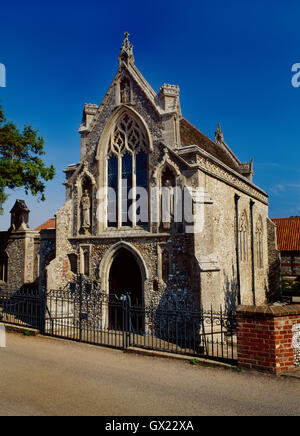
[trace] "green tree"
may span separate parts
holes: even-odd
[[[38,135],[38,131],[27,124],[21,132],[13,122],[6,121],[1,104],[0,105],[0,212],[3,212],[2,204],[7,200],[6,188],[11,189],[23,187],[27,195],[29,192],[34,196],[39,196],[40,200],[45,201],[45,182],[52,180],[56,174],[53,165],[46,167],[41,157],[45,155],[44,148],[44,139]]]

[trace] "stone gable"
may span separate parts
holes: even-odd
[[[268,195],[252,183],[253,163],[241,163],[224,141],[224,135],[219,124],[214,142],[182,117],[179,86],[166,84],[156,93],[136,67],[132,47],[126,33],[119,57],[119,68],[101,104],[85,104],[79,132],[81,137],[81,161],[65,169],[66,202],[56,215],[56,229],[50,232],[41,230],[34,232],[24,228],[22,233],[3,233],[0,237],[0,248],[16,259],[15,266],[9,266],[9,284],[16,287],[26,281],[38,282],[41,288],[64,289],[79,273],[98,283],[106,295],[123,293],[122,282],[129,283],[144,305],[153,305],[159,308],[200,305],[217,308],[221,305],[232,311],[240,298],[243,304],[252,304],[255,293],[256,304],[265,304],[269,283],[269,239],[274,237],[267,227],[268,213]],[[183,192],[189,188],[189,199],[194,218],[199,225],[194,232],[190,232],[191,225],[184,213],[180,222],[175,221],[175,192]],[[147,194],[151,194],[147,203],[147,222],[138,221],[138,213],[136,191],[140,179]],[[115,223],[110,221],[108,190],[115,186]],[[171,194],[167,201],[170,208],[169,218],[164,219],[162,189]],[[124,204],[124,192],[130,192],[133,196],[126,199],[128,209]],[[130,221],[128,213],[131,204],[133,212]],[[126,180],[126,191],[122,183]]]

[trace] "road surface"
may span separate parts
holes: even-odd
[[[195,366],[183,361],[147,357],[99,347],[42,337],[27,337],[15,334],[7,334],[7,348],[0,348],[0,415],[67,416],[97,415],[104,416],[177,416],[252,415],[283,416],[300,414],[300,384],[297,380],[278,378],[253,372],[240,373],[236,371]]]

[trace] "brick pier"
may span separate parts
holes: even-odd
[[[296,367],[300,367],[300,305],[291,305],[287,306],[239,306],[237,310],[238,332],[237,331],[238,354],[238,362],[240,367],[251,368],[266,371],[277,374]]]

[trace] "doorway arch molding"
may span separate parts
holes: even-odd
[[[99,276],[102,283],[102,290],[107,296],[109,293],[109,275],[112,264],[114,260],[120,249],[125,249],[129,251],[133,255],[139,266],[141,274],[142,280],[142,289],[144,297],[145,293],[146,284],[150,279],[149,272],[142,255],[136,247],[129,243],[122,241],[120,241],[108,249],[102,259],[100,263],[99,270]]]

